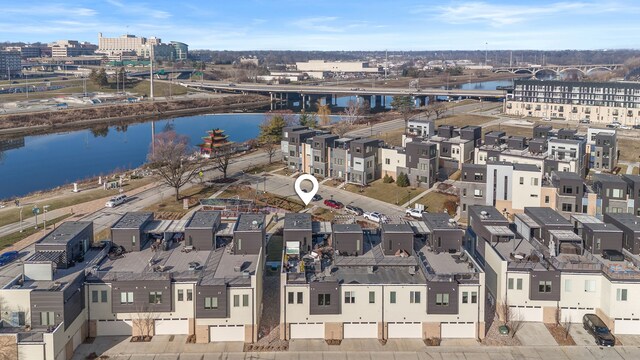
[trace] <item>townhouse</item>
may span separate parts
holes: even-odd
[[[572,223],[551,208],[527,207],[523,214],[515,214],[513,225],[492,206],[471,206],[469,210],[469,224],[465,241],[467,248],[474,249],[475,256],[486,272],[486,288],[499,316],[515,317],[526,321],[552,323],[563,321],[580,323],[584,314],[595,313],[617,334],[640,334],[640,322],[633,299],[640,294],[640,272],[638,254],[625,249],[624,239],[633,239],[627,242],[630,248],[637,230],[638,218],[631,214],[606,214],[603,221],[592,216],[572,215]]]
[[[458,129],[450,125],[440,125],[437,129],[436,135],[429,137],[429,141],[437,144],[439,160],[439,166],[445,177],[447,177],[452,173],[460,169],[463,163],[468,163],[473,162],[475,147],[480,144],[481,134],[481,128],[477,126],[466,126]]]
[[[587,150],[589,158],[589,169],[601,171],[610,171],[614,169],[617,164],[618,157],[617,132],[615,129],[605,129],[591,128],[591,127],[587,129]]]
[[[281,149],[284,163],[291,169],[297,171],[302,171],[304,166],[303,161],[305,161],[307,157],[305,153],[305,145],[307,139],[313,137],[316,133],[316,131],[303,126],[291,126],[283,128],[283,131],[281,145]]]
[[[154,220],[151,213],[126,213],[111,227],[112,240],[94,243],[92,222],[65,222],[34,245],[24,250],[21,259],[0,269],[2,309],[2,337],[8,338],[17,359],[40,360],[69,359],[86,337],[113,336],[191,335],[199,343],[226,341],[253,342],[257,340],[262,303],[262,287],[266,218],[261,214],[241,214],[234,223],[221,223],[220,212],[197,211],[189,219],[176,221]]]
[[[281,283],[280,335],[282,339],[316,339],[339,340],[353,338],[391,339],[396,338],[475,338],[484,336],[484,274],[468,253],[461,249],[462,231],[454,221],[444,214],[425,214],[425,233],[418,237],[410,224],[383,224],[378,231],[365,230],[356,224],[334,224],[329,233],[320,233],[321,228],[308,214],[286,214],[283,232],[284,242]]]

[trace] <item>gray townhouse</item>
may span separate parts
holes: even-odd
[[[366,185],[375,180],[381,178],[381,168],[380,149],[383,143],[381,140],[373,139],[356,139],[349,143],[350,161],[348,181],[355,184]]]
[[[289,214],[285,220],[283,232],[285,249],[281,277],[280,335],[282,339],[314,339],[337,340],[349,339],[440,338],[475,338],[484,336],[484,273],[468,254],[459,248],[462,230],[448,218],[436,217],[431,220],[431,230],[425,222],[425,231],[435,235],[435,239],[418,236],[409,224],[383,224],[379,232],[364,231],[359,225],[333,224],[329,233],[320,233],[326,227],[308,217],[299,218],[300,214]],[[310,247],[299,246],[304,238],[313,239]]]
[[[406,168],[398,167],[395,174],[402,172],[408,175],[411,186],[421,186],[429,188],[434,184],[437,179],[439,163],[437,144],[430,142],[416,140],[406,143],[404,152]]]
[[[316,135],[316,131],[305,127],[295,126],[297,127],[285,127],[283,130],[283,140],[281,143],[282,148],[283,160],[291,170],[303,171],[303,161],[305,154],[304,149],[304,145],[308,139]]]
[[[312,158],[312,162],[311,166],[313,170],[312,174],[325,178],[330,176],[331,158],[331,152],[334,147],[334,142],[339,138],[337,135],[329,134],[320,134],[322,135],[317,135],[310,139],[312,152],[311,156]]]
[[[486,205],[486,198],[485,193],[487,185],[487,164],[469,164],[463,164],[460,179],[456,184],[460,201],[460,218],[465,222],[468,218],[468,207],[475,205]]]
[[[630,210],[629,212],[637,216],[640,216],[640,175],[630,175],[626,174],[622,176],[623,180],[627,183],[627,197],[629,201],[629,204],[633,204],[633,206],[629,206]]]

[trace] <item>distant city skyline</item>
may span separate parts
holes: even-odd
[[[156,36],[166,41],[174,40],[189,43],[190,49],[241,50],[448,50],[538,49],[542,50],[640,48],[638,16],[640,12],[640,3],[631,0],[539,1],[409,1],[341,1],[329,0],[322,2],[284,0],[276,1],[259,0],[211,2],[199,0],[168,1],[80,0],[59,0],[54,2],[35,0],[24,5],[3,7],[5,18],[0,26],[0,41],[45,42],[68,39],[97,43],[98,31],[109,37],[115,37],[127,33],[145,37]]]

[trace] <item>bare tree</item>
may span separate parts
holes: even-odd
[[[572,325],[572,320],[571,315],[569,315],[564,318],[562,322],[563,333],[565,340],[568,339]]]
[[[433,102],[435,103],[430,106],[432,106],[432,110],[436,117],[436,119],[438,119],[448,110],[446,105],[444,103],[440,102]]]
[[[421,110],[426,116],[428,120],[434,113],[433,108],[433,107],[431,104],[430,105],[420,108],[420,112]]]
[[[212,156],[214,159],[214,168],[222,172],[223,174],[223,178],[226,179],[227,177],[227,173],[228,169],[232,156],[234,152],[234,147],[226,145],[218,149]]]
[[[362,103],[356,101],[350,100],[344,110],[341,116],[341,120],[348,123],[349,125],[353,125],[358,118],[364,114],[363,105]]]
[[[0,360],[13,360],[18,358],[18,354],[17,341],[15,334],[9,334],[0,336]]]
[[[137,331],[138,336],[145,337],[152,337],[154,334],[155,323],[157,316],[151,307],[146,306],[138,308],[135,319],[132,320],[133,325]]]
[[[325,126],[330,124],[331,120],[330,116],[331,114],[331,110],[329,104],[325,104],[323,105],[319,100],[317,103],[317,115],[320,121],[320,125]]]
[[[501,301],[496,304],[496,313],[498,317],[498,318],[503,324],[507,324],[509,320],[511,311],[507,303]]]
[[[340,137],[342,137],[347,134],[346,133],[350,131],[352,127],[351,126],[348,122],[344,121],[341,121],[334,125],[332,132]]]
[[[271,141],[266,141],[262,143],[262,148],[264,152],[268,155],[269,159],[269,164],[271,164],[273,158],[277,152],[279,148],[279,144]]]
[[[508,326],[510,329],[511,333],[511,337],[514,337],[524,324],[524,320],[522,314],[518,311],[514,311],[508,310],[509,319],[508,322]]]
[[[204,162],[200,157],[193,157],[193,152],[189,145],[187,136],[179,135],[172,131],[167,131],[156,135],[153,140],[155,145],[151,147],[148,157],[150,165],[157,170],[160,175],[162,181],[167,185],[175,189],[176,202],[179,200],[179,191],[181,187],[189,182],[196,177],[203,168]]]

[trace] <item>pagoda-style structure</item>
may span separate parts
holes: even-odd
[[[200,154],[204,157],[209,158],[213,156],[218,152],[231,146],[234,143],[228,140],[228,135],[224,134],[224,130],[220,129],[215,129],[207,131],[207,136],[203,137],[203,143],[198,145],[200,149]]]

